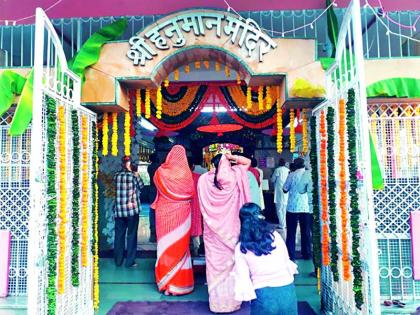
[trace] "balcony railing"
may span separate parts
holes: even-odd
[[[385,27],[377,21],[372,11],[368,8],[362,8],[362,19],[364,50],[365,58],[369,59],[378,58],[405,57],[420,56],[420,43],[400,36],[388,35]],[[21,67],[33,65],[34,25],[18,25],[14,26],[0,26],[0,67]],[[67,58],[71,58],[88,37],[103,26],[115,21],[118,17],[101,17],[99,18],[86,18],[54,19],[53,23],[61,39]],[[280,37],[281,33],[309,23],[321,14],[323,10],[296,10],[294,11],[273,11],[241,12],[242,16],[253,19],[273,37]],[[325,14],[311,26],[284,35],[288,38],[317,38],[317,57],[327,57],[331,55],[332,48],[328,37],[326,16]],[[163,16],[128,16],[129,25],[122,39],[127,39]],[[412,25],[420,13],[420,11],[401,11],[388,13],[393,20],[406,25]],[[420,24],[417,33],[413,30],[400,27],[385,20],[392,32],[413,38],[420,39]],[[345,9],[335,9],[339,23],[341,22]]]

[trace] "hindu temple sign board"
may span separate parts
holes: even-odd
[[[241,48],[245,47],[249,58],[256,52],[260,62],[263,62],[263,55],[267,54],[270,50],[274,49],[278,46],[268,35],[264,33],[255,21],[251,19],[236,18],[235,16],[214,12],[195,12],[189,13],[181,14],[169,19],[146,31],[143,37],[137,35],[130,38],[129,43],[131,47],[127,53],[127,57],[132,60],[134,65],[138,65],[145,66],[147,60],[151,60],[158,55],[158,50],[167,50],[171,48],[180,48],[186,46],[187,40],[183,34],[193,32],[195,36],[205,36],[207,31],[214,31],[217,37],[227,36],[233,44],[237,45]]]

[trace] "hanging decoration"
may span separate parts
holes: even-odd
[[[190,74],[190,65],[189,64],[185,66],[184,71],[184,72],[188,74],[189,72]]]
[[[47,238],[47,276],[48,278],[46,291],[47,295],[47,311],[48,315],[56,315],[56,296],[57,292],[56,288],[57,272],[57,228],[56,224],[57,210],[57,204],[56,181],[57,177],[56,170],[56,149],[55,145],[57,137],[56,120],[57,122],[56,101],[48,96],[46,96],[46,104],[47,128],[46,132],[47,138],[46,166],[47,178],[47,228],[48,233]]]
[[[352,236],[352,259],[351,261],[353,277],[353,291],[355,295],[355,303],[357,308],[360,310],[364,302],[363,291],[363,281],[361,257],[359,252],[360,242],[360,214],[358,192],[357,193],[358,185],[358,179],[357,175],[358,171],[357,162],[357,143],[356,145],[357,134],[355,118],[355,93],[353,89],[348,90],[348,100],[346,106],[346,119],[347,131],[349,171],[350,189],[349,188],[350,208],[350,213],[351,217],[350,221]]]
[[[131,156],[131,144],[130,127],[131,123],[130,122],[130,114],[129,112],[125,112],[124,117],[125,117],[124,122],[124,155],[129,156]]]
[[[259,86],[258,91],[258,108],[261,112],[264,108],[264,88],[263,86]]]
[[[175,69],[174,72],[174,79],[175,81],[179,81],[179,69]]]
[[[151,110],[150,101],[151,103],[150,94],[150,89],[147,88],[145,94],[145,118],[148,119],[149,119],[151,114]]]
[[[156,92],[156,117],[157,119],[161,119],[162,117],[162,92],[161,86],[159,86]]]
[[[303,109],[302,112],[302,148],[303,154],[307,154],[308,150],[308,124],[307,109]]]
[[[79,256],[80,252],[79,243],[80,238],[79,227],[80,213],[79,215],[80,207],[80,139],[79,120],[79,116],[76,110],[73,110],[71,115],[72,123],[73,150],[72,154],[73,164],[73,179],[72,202],[72,248],[71,269],[71,273],[72,285],[76,287],[79,286]]]
[[[86,115],[81,115],[81,133],[82,139],[81,154],[82,152],[81,175],[82,190],[81,201],[81,261],[82,267],[88,267],[88,258],[89,234],[88,236],[89,218],[88,214],[89,206],[89,161],[88,157],[89,143],[88,145],[89,137],[89,131],[87,119]]]
[[[326,119],[327,121],[327,158],[328,180],[328,196],[329,218],[330,221],[329,226],[331,244],[330,245],[330,253],[331,259],[330,263],[331,271],[333,275],[333,279],[337,282],[339,279],[338,266],[337,266],[339,259],[337,239],[336,198],[336,190],[335,167],[335,109],[332,107],[328,107]]]
[[[327,136],[326,129],[325,112],[321,110],[320,119],[320,125],[319,129],[320,135],[320,176],[321,198],[321,209],[322,231],[321,243],[322,253],[322,262],[324,266],[328,266],[330,263],[330,259],[329,248],[330,244],[328,226],[328,205],[327,170]]]
[[[113,114],[112,112],[112,127],[111,146],[111,152],[112,156],[117,156],[118,154],[118,113],[114,112]]]
[[[348,224],[347,201],[347,189],[346,185],[347,179],[347,174],[346,170],[347,166],[346,151],[346,110],[345,103],[344,99],[340,99],[339,104],[339,169],[340,191],[340,202],[339,202],[341,213],[341,243],[342,256],[341,254],[343,269],[343,277],[345,281],[349,281],[351,276],[350,271],[350,259],[348,249],[348,232],[347,228]]]
[[[215,71],[218,72],[221,70],[221,67],[219,62],[215,62]]]
[[[292,107],[290,110],[290,121],[289,119],[290,132],[289,136],[290,140],[290,152],[295,152],[296,146],[295,128],[294,124],[295,120],[295,115],[294,110]]]
[[[135,107],[135,103],[131,102],[129,102],[129,106],[130,124],[130,137],[134,137],[133,138],[136,136],[136,132],[134,122],[134,117],[136,108]]]
[[[137,90],[136,91],[136,116],[139,117],[141,116],[141,90],[139,89]]]
[[[108,136],[109,130],[109,124],[108,117],[109,117],[107,112],[106,111],[103,115],[102,132],[102,154],[103,156],[107,156],[109,153],[109,134]]]
[[[248,86],[247,88],[246,101],[247,106],[246,108],[248,112],[252,107],[253,103],[252,105],[252,92],[251,87]]]
[[[159,96],[158,89],[150,91],[150,101],[154,104],[156,104],[156,116],[158,111],[158,106],[161,106],[159,108],[161,116],[164,115],[173,117],[181,115],[186,112],[190,110],[192,105],[199,99],[203,99],[204,93],[207,89],[205,86],[193,86],[189,87],[184,86],[180,87],[171,87],[169,88],[161,87]],[[160,105],[158,104],[160,101]]]
[[[236,74],[236,82],[239,86],[241,83],[241,78],[238,72]]]
[[[58,190],[59,194],[58,232],[59,238],[58,263],[58,275],[57,290],[59,294],[64,294],[65,286],[65,270],[66,248],[66,232],[67,210],[67,160],[66,131],[66,124],[65,109],[64,105],[59,105],[58,108],[58,167],[59,171],[60,169]]]
[[[277,152],[280,153],[283,151],[283,142],[282,144],[283,138],[283,121],[282,117],[283,113],[281,106],[279,105],[280,101],[281,100],[278,100],[277,111],[277,116],[276,114],[277,120],[277,139],[276,137],[277,145]]]
[[[208,60],[204,61],[203,60],[203,64],[205,68],[205,69],[209,70],[210,68],[210,64]]]
[[[313,187],[312,194],[313,221],[313,259],[314,265],[318,273],[320,271],[321,263],[321,249],[320,220],[320,216],[318,188],[318,157],[317,152],[316,129],[316,118],[314,115],[311,119],[310,127],[311,129],[311,149],[310,153],[311,171]]]
[[[225,74],[226,78],[230,78],[231,72],[230,73],[230,69],[226,64],[224,70],[225,68]]]
[[[93,207],[93,214],[92,218],[93,230],[92,232],[93,236],[93,244],[92,248],[93,262],[93,299],[94,309],[98,310],[99,306],[99,240],[98,236],[99,216],[99,209],[98,204],[99,200],[98,181],[98,172],[99,168],[98,161],[99,163],[98,154],[98,132],[96,123],[92,121],[92,137],[94,141],[92,156],[92,164],[93,168],[92,175],[92,181],[93,199],[92,203]]]
[[[271,88],[272,87],[268,86],[266,88],[266,95],[265,100],[266,106],[266,110],[269,110],[271,108],[272,104],[272,99]]]
[[[201,62],[199,61],[195,61],[194,66],[195,66],[195,70],[196,68],[197,70],[201,68]]]
[[[169,77],[165,77],[167,78],[164,80],[164,85],[165,87],[169,87],[170,84]]]

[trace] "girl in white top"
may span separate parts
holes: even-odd
[[[297,272],[297,265],[290,260],[283,238],[265,221],[261,215],[261,209],[255,204],[251,203],[247,203],[240,209],[241,230],[238,244],[235,249],[235,275],[236,279],[235,292],[235,299],[239,301],[251,301],[251,315],[278,315],[283,314],[292,315],[297,314],[297,301],[294,283],[294,276]]]

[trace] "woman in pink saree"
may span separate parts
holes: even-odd
[[[156,217],[157,251],[157,259],[155,269],[156,280],[159,291],[163,292],[167,295],[180,295],[187,294],[193,291],[194,283],[190,252],[189,248],[191,224],[191,202],[194,192],[194,184],[191,171],[188,164],[186,155],[185,148],[179,145],[175,145],[167,156],[165,163],[162,164],[155,173],[154,180],[157,190],[157,194],[156,199],[151,207],[155,209]]]
[[[245,157],[219,154],[213,158],[212,162],[214,169],[200,177],[198,185],[198,193],[204,224],[204,239],[206,263],[206,269],[209,297],[210,311],[217,313],[228,313],[240,309],[241,303],[234,299],[234,288],[235,282],[232,272],[234,265],[234,252],[240,232],[240,226],[239,211],[243,204],[251,201],[247,171],[250,165],[251,161]],[[237,162],[235,166],[231,166],[231,161]]]

